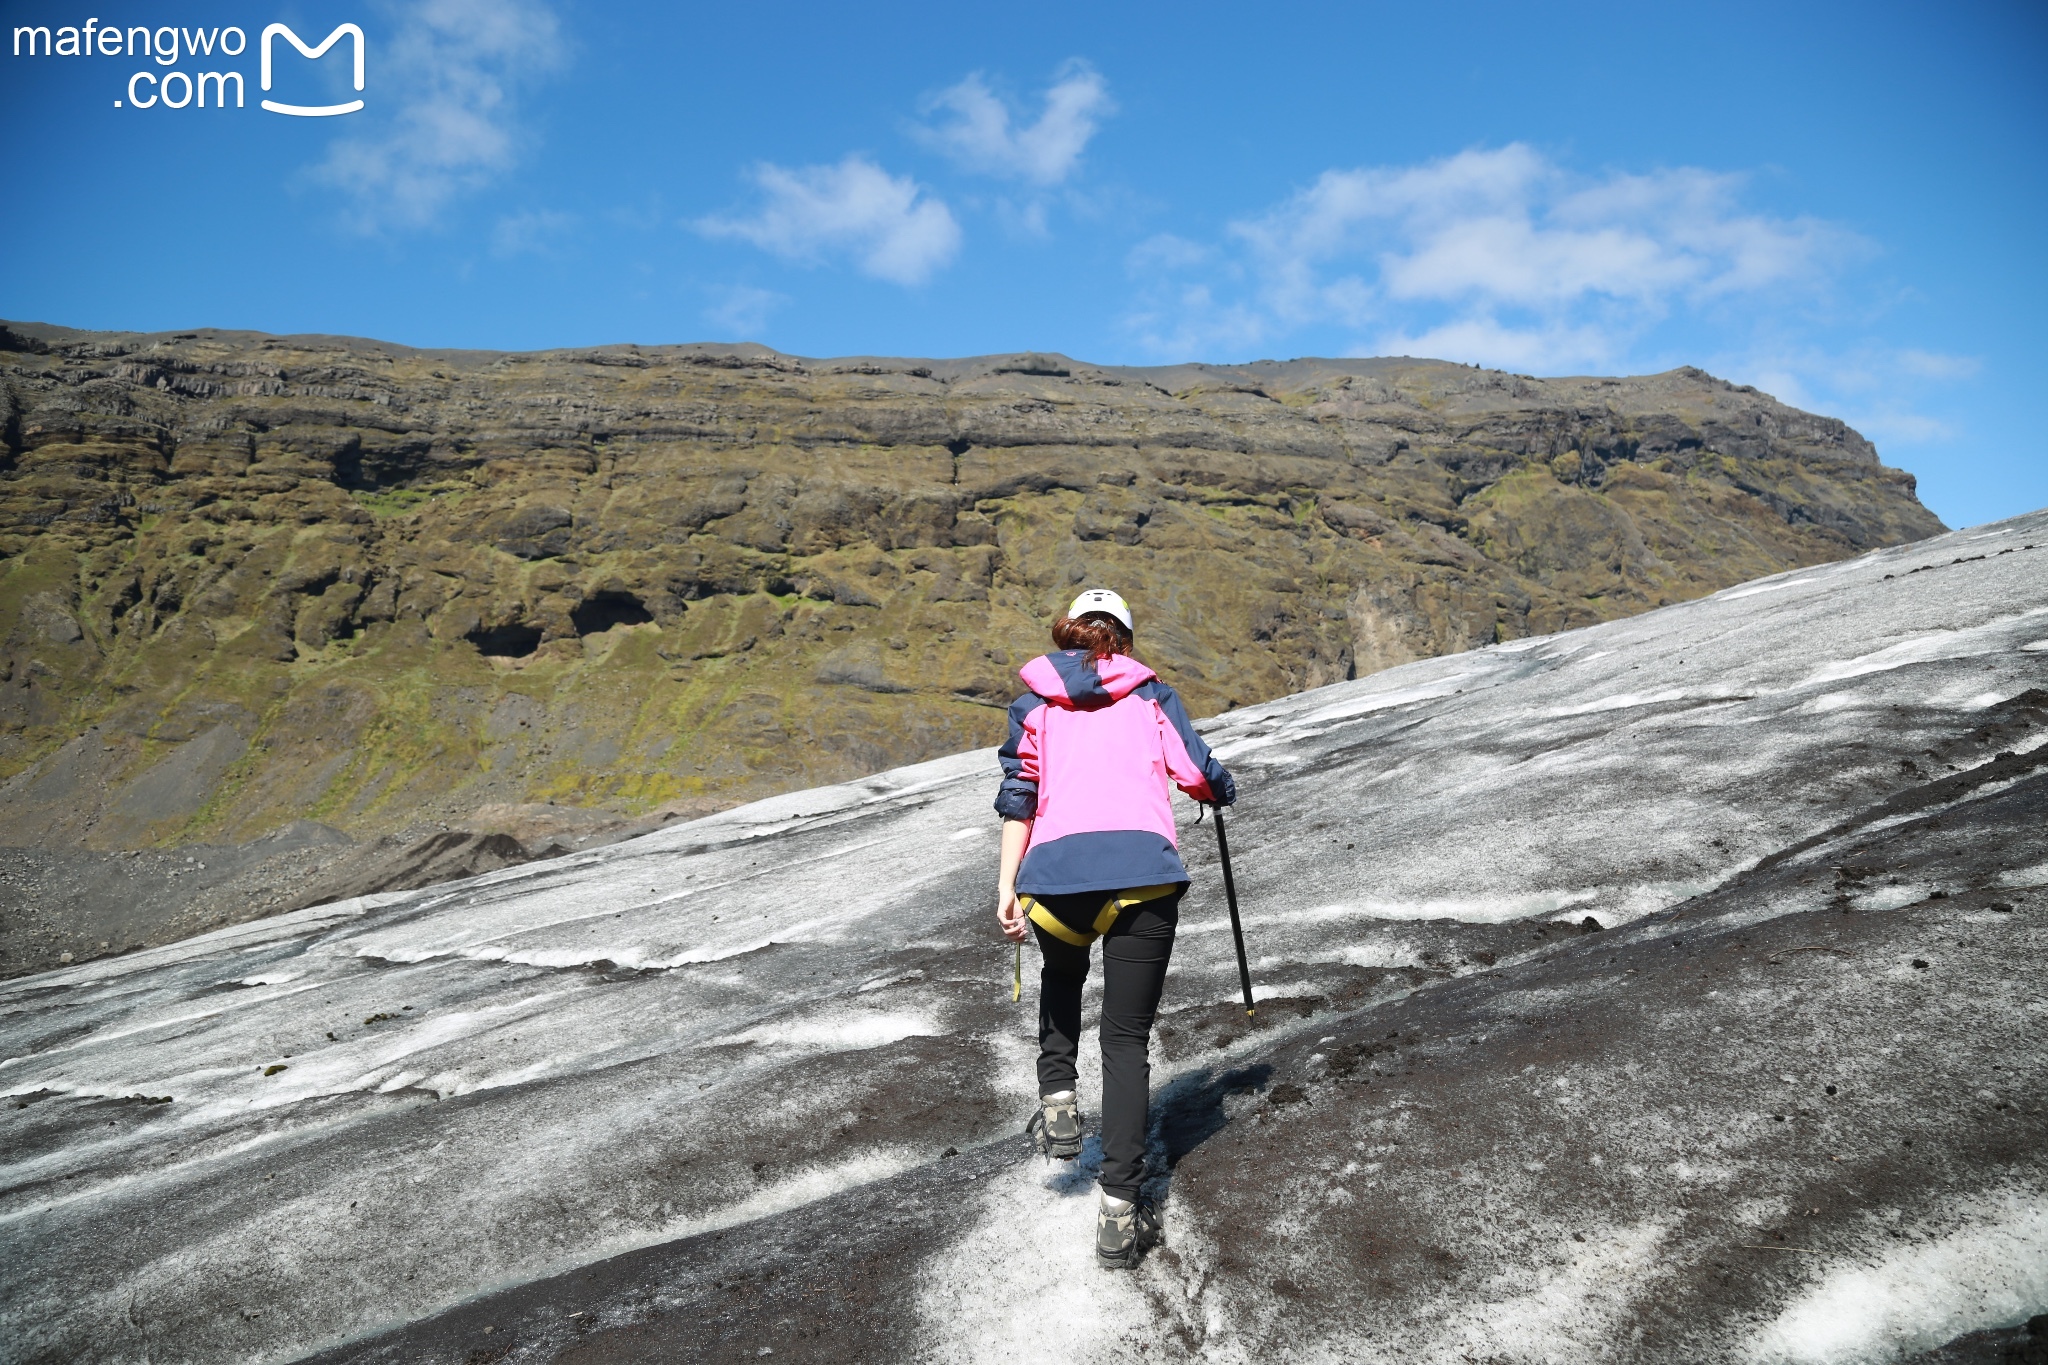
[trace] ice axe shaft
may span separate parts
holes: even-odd
[[[1248,1019],[1254,1016],[1253,995],[1224,822],[1222,806],[1216,805],[1214,811],[1221,866],[1238,966],[1244,1004]]]

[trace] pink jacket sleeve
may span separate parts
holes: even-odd
[[[1157,719],[1163,756],[1169,775],[1177,786],[1192,799],[1209,803],[1216,799],[1203,768],[1190,753],[1175,724],[1156,700],[1153,704]]]
[[[1024,718],[1020,726],[1015,752],[1018,761],[1016,776],[1023,780],[1036,784],[1040,779],[1040,721],[1043,715],[1042,708]]]

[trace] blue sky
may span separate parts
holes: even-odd
[[[1116,6],[663,5],[564,0],[138,5],[5,0],[6,26],[139,26],[243,30],[240,55],[97,50],[92,56],[0,54],[9,210],[0,224],[0,315],[95,328],[227,327],[368,335],[412,344],[495,348],[750,339],[800,354],[953,355],[1036,348],[1112,363],[1407,352],[1534,373],[1641,373],[1689,363],[1853,422],[1952,525],[2048,505],[2048,445],[2038,407],[2048,363],[2048,9],[2037,4]],[[343,21],[366,33],[362,111],[311,119],[262,112],[261,98],[317,105],[354,99],[347,38],[315,64],[278,44],[273,91],[259,90],[258,35],[275,20],[314,43]],[[131,108],[140,100],[209,69],[244,74],[245,108]]]

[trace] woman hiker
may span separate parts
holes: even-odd
[[[1098,1259],[1105,1267],[1131,1267],[1160,1233],[1156,1210],[1141,1195],[1149,1106],[1149,1042],[1188,877],[1178,853],[1169,782],[1197,801],[1228,806],[1236,798],[1233,780],[1196,733],[1176,692],[1132,656],[1132,614],[1119,594],[1098,588],[1081,593],[1051,629],[1056,650],[1019,670],[1030,691],[1011,705],[1009,736],[999,755],[1005,774],[994,805],[1003,818],[998,915],[1005,935],[1019,943],[1034,934],[1042,954],[1038,1074],[1041,1106],[1026,1128],[1043,1154],[1072,1160],[1083,1147],[1076,1064],[1082,997],[1092,942],[1102,939],[1105,977],[1100,1029],[1103,1068]]]

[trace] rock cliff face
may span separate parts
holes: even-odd
[[[686,815],[993,741],[1020,661],[1043,647],[1047,618],[1080,583],[1113,584],[1137,604],[1140,650],[1204,715],[1429,656],[1626,615],[1763,574],[1926,536],[1941,526],[1855,431],[1689,369],[1644,378],[1541,381],[1431,361],[1385,359],[1119,370],[1037,353],[954,361],[806,360],[748,346],[610,347],[531,354],[417,351],[367,340],[219,332],[135,335],[10,323],[0,334],[0,839],[19,846],[105,850],[247,842],[307,820],[363,838],[473,821],[477,808]],[[250,886],[229,899],[282,905],[298,891]]]

